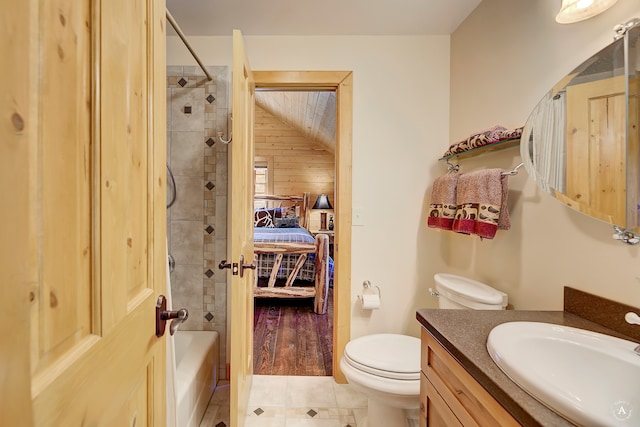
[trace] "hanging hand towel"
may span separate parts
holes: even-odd
[[[461,174],[455,173],[449,173],[449,174],[439,177],[434,181],[428,219],[427,223],[428,227],[448,230],[452,229],[454,219],[456,211],[456,190],[458,179]]]
[[[507,230],[511,227],[507,207],[508,185],[508,176],[503,174],[503,169],[488,169],[461,175],[458,181],[457,192],[457,209],[452,229],[457,232],[467,234],[475,234],[481,237],[491,239],[495,236],[498,229]]]

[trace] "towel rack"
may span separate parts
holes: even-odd
[[[452,172],[456,173],[460,171],[459,170],[460,166],[458,164],[454,164],[450,162],[450,158],[448,158],[447,157],[446,162],[448,169],[448,173],[452,173]]]
[[[523,166],[523,162],[521,162],[511,170],[509,171],[503,172],[502,175],[507,175],[511,176],[519,174],[518,173],[518,169]]]
[[[520,162],[519,164],[515,166],[512,170],[506,171],[501,174],[504,176],[513,176],[518,174],[518,169],[522,167],[524,162]],[[459,172],[460,165],[456,164],[452,164],[449,160],[450,159],[446,159],[446,163],[448,168],[448,173],[450,173],[455,172],[455,173]]]

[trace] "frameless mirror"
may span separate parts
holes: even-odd
[[[526,169],[541,189],[571,208],[618,227],[626,237],[636,241],[640,234],[639,212],[640,208],[640,128],[639,88],[640,66],[640,20],[632,20],[616,29],[617,39],[581,64],[551,89],[534,109],[526,123],[521,140],[521,156]]]

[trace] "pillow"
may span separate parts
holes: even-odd
[[[295,206],[291,206],[287,207],[279,208],[280,210],[280,218],[298,218],[297,211]]]
[[[277,227],[275,220],[281,218],[294,219],[298,219],[295,205],[290,207],[275,208],[267,209],[262,208],[254,211],[254,227],[265,227],[272,228]]]
[[[295,217],[291,218],[276,218],[275,220],[275,224],[277,228],[295,228],[299,227],[299,218]]]
[[[276,216],[276,209],[258,209],[254,211],[254,227],[267,227],[271,228],[275,227],[274,220]]]

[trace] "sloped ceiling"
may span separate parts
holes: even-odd
[[[302,91],[267,91],[256,91],[256,104],[298,131],[312,141],[331,153],[335,155],[336,99],[336,94],[332,91],[318,91],[314,92]]]

